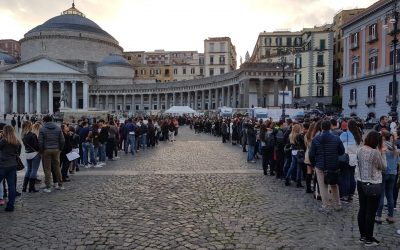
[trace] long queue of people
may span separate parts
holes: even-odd
[[[22,192],[36,193],[40,191],[35,187],[43,182],[38,177],[38,172],[41,162],[43,167],[44,177],[44,185],[43,192],[50,193],[52,189],[64,190],[63,183],[71,181],[70,175],[80,171],[80,168],[101,168],[106,166],[106,160],[111,161],[118,159],[118,152],[121,151],[134,156],[141,150],[152,148],[159,144],[159,141],[174,142],[179,128],[179,121],[175,118],[155,118],[145,120],[141,118],[130,118],[120,124],[118,120],[112,120],[106,121],[102,119],[95,123],[89,125],[88,121],[83,119],[75,123],[63,123],[59,125],[54,122],[49,114],[34,123],[27,118],[22,124],[20,141],[12,125],[0,124],[0,206],[6,205],[5,211],[10,212],[14,211],[15,198],[21,195],[17,190],[17,169],[22,149],[25,150],[25,174],[22,186]]]
[[[340,124],[334,119],[324,119],[306,120],[302,123],[296,123],[289,119],[285,121],[274,122],[270,120],[263,121],[247,118],[219,119],[204,118],[197,118],[192,121],[196,133],[209,133],[215,136],[221,136],[223,144],[230,140],[233,145],[241,145],[243,152],[247,152],[247,163],[256,163],[260,157],[264,175],[274,176],[282,181],[288,187],[294,179],[297,188],[302,188],[305,180],[305,192],[313,194],[315,199],[323,201],[320,211],[326,214],[342,210],[342,203],[351,204],[357,189],[359,201],[358,223],[360,234],[360,242],[367,246],[375,246],[380,243],[373,235],[375,223],[383,224],[382,214],[384,209],[384,199],[387,199],[387,213],[386,222],[390,224],[395,222],[394,216],[400,187],[399,168],[400,159],[399,155],[400,141],[396,135],[400,134],[393,122],[389,125],[387,116],[382,116],[378,125],[363,138],[363,133],[356,121],[351,119]]]

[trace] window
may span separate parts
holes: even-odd
[[[324,66],[324,58],[323,54],[319,54],[321,55],[318,55],[317,60],[317,67],[321,67]]]
[[[358,74],[359,68],[359,62],[353,62],[352,65],[352,75],[355,76]]]
[[[323,83],[324,81],[324,72],[317,72],[316,75],[316,79],[318,84]]]
[[[225,57],[224,56],[220,56],[219,59],[219,64],[224,65],[225,63]]]
[[[324,95],[324,87],[322,86],[318,86],[317,89],[317,96],[319,97],[323,97]]]
[[[378,63],[378,59],[377,55],[370,57],[369,60],[369,71],[372,71],[377,69]]]
[[[202,68],[200,68],[200,75],[204,75],[204,71],[203,73],[204,69]]]
[[[222,42],[220,44],[220,52],[225,52],[225,44],[226,43]]]
[[[182,70],[184,76],[186,73],[186,68],[184,68]]]
[[[295,84],[297,85],[301,85],[301,74],[296,74],[295,77]]]
[[[129,57],[126,59],[131,60],[131,56],[127,56]]]
[[[272,51],[268,48],[269,49],[265,49],[265,56],[270,56],[271,52]]]
[[[367,40],[372,41],[377,39],[377,24],[375,23],[369,26],[369,39]]]
[[[224,68],[220,68],[220,74],[224,74],[225,73],[225,69]]]
[[[286,46],[292,46],[292,38],[291,37],[287,37],[286,42]]]
[[[210,56],[210,64],[213,65],[214,63],[214,57],[212,56]]]
[[[195,74],[195,68],[191,68],[191,73],[192,75]]]
[[[393,65],[394,57],[393,59],[394,54],[393,50],[391,51],[390,52],[390,65]],[[396,54],[397,60],[396,59],[397,63],[400,63],[400,51],[398,48],[397,50],[397,54],[396,52],[397,56]]]
[[[298,69],[302,67],[302,60],[301,56],[297,56],[295,60],[295,68]]]
[[[301,37],[296,37],[295,40],[295,45],[297,46],[301,46],[302,41]]]
[[[209,44],[210,52],[214,52],[215,47],[214,49],[214,43],[211,43]]]
[[[135,70],[135,74],[137,77],[138,74],[138,70]]]
[[[199,63],[200,65],[204,65],[204,57],[200,57],[202,58],[199,58]]]
[[[174,68],[174,75],[177,75],[178,73],[178,69],[176,68]]]
[[[357,99],[357,93],[356,89],[351,89],[350,92],[350,100],[352,101],[356,101]]]
[[[169,69],[165,69],[165,75],[168,76],[169,74]]]
[[[325,39],[321,39],[320,42],[320,50],[325,50]]]
[[[372,86],[368,86],[368,99],[373,99],[375,98],[375,94],[376,86],[374,85],[370,85]]]
[[[209,75],[212,76],[214,75],[214,70],[215,69],[211,68],[209,70]]]
[[[275,42],[277,46],[282,46],[282,38],[280,37],[278,37],[274,40],[277,40]]]
[[[150,76],[154,76],[154,69],[150,69]]]
[[[272,40],[271,42],[271,38],[267,37],[268,38],[264,38],[264,44],[267,46],[271,46]]]
[[[294,98],[300,98],[300,87],[296,87],[295,89]]]
[[[351,48],[353,49],[358,48],[358,33],[354,33],[351,37]]]

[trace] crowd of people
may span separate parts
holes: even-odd
[[[38,193],[37,185],[43,183],[38,177],[38,170],[42,164],[44,175],[44,183],[43,192],[50,193],[52,189],[64,190],[64,182],[71,182],[70,175],[80,171],[80,168],[101,168],[106,166],[106,160],[113,161],[118,159],[118,153],[121,151],[134,156],[140,151],[155,147],[161,141],[174,142],[179,128],[179,122],[186,122],[176,118],[163,118],[157,117],[145,119],[139,117],[126,119],[122,121],[108,117],[106,122],[103,118],[92,124],[86,119],[59,124],[53,121],[52,116],[48,115],[33,121],[25,116],[16,119],[22,122],[19,139],[15,127],[12,122],[16,117],[12,116],[11,125],[0,123],[0,206],[6,206],[4,210],[10,212],[14,211],[15,197],[22,195],[17,190],[17,168],[22,150],[25,150],[25,162],[21,161],[25,169],[25,173],[22,186],[22,192]]]
[[[282,180],[285,186],[290,186],[294,180],[297,188],[304,188],[303,184],[305,181],[305,192],[313,195],[315,199],[322,201],[321,212],[327,214],[344,209],[342,204],[351,204],[357,189],[359,201],[358,223],[360,234],[360,242],[368,246],[375,246],[380,243],[373,235],[375,222],[381,224],[384,220],[382,216],[385,197],[387,201],[387,213],[386,222],[390,224],[395,222],[394,216],[399,192],[400,182],[398,173],[399,165],[400,132],[395,121],[388,123],[388,116],[382,116],[379,123],[372,130],[363,136],[363,131],[355,119],[344,120],[339,123],[336,119],[324,118],[306,119],[300,124],[289,119],[276,122],[271,120],[259,121],[253,118],[244,117],[228,118],[213,118],[203,117],[195,118],[192,122],[196,133],[207,133],[221,137],[223,144],[230,140],[233,145],[240,145],[243,152],[247,152],[247,163],[256,163],[260,158],[264,175],[270,175]],[[375,192],[370,191],[375,188]]]

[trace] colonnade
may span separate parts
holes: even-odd
[[[0,114],[9,113],[48,113],[53,114],[56,110],[53,109],[70,108],[74,110],[78,108],[89,109],[89,104],[88,100],[89,92],[89,86],[87,81],[77,81],[73,80],[69,81],[60,80],[17,80],[0,80]],[[79,90],[77,86],[79,83]]]

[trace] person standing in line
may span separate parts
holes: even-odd
[[[338,136],[334,135],[330,132],[331,124],[329,120],[325,120],[321,122],[322,133],[313,139],[311,145],[309,152],[309,158],[312,164],[316,169],[316,173],[323,206],[320,210],[322,212],[329,213],[331,208],[331,202],[334,202],[335,210],[341,210],[341,205],[340,200],[338,183],[328,182],[326,178],[331,174],[333,178],[338,170],[338,156],[344,154],[345,150],[343,144]],[[328,191],[328,184],[331,191],[331,195]]]
[[[109,123],[108,135],[108,139],[106,145],[106,154],[108,159],[112,161],[114,160],[114,153],[116,145],[118,130],[113,120],[112,119]]]
[[[248,125],[247,123],[246,136],[248,145],[247,160],[248,163],[256,163],[256,161],[254,157],[255,153],[256,139],[256,132],[253,125],[251,121],[249,121]]]
[[[360,233],[360,243],[364,243],[365,246],[377,246],[380,242],[373,237],[375,218],[376,213],[379,205],[380,195],[367,194],[364,190],[363,185],[366,184],[382,184],[382,171],[386,171],[386,161],[384,157],[385,152],[382,146],[382,139],[380,134],[375,131],[369,132],[364,141],[364,145],[357,151],[358,164],[356,168],[355,176],[357,179],[357,189],[359,197],[358,225]]]
[[[69,182],[70,178],[68,177],[68,173],[70,166],[70,162],[67,156],[72,150],[72,146],[70,138],[69,130],[69,126],[65,124],[61,124],[61,129],[63,133],[64,140],[65,142],[60,154],[61,169],[62,181],[65,182]]]
[[[41,156],[39,153],[39,143],[38,138],[36,134],[32,132],[32,125],[31,121],[27,120],[22,125],[22,130],[21,134],[23,145],[24,143],[27,166],[23,183],[23,187],[22,192],[26,192],[28,184],[29,182],[29,192],[39,192],[35,188],[37,173],[41,160]]]
[[[13,212],[15,208],[14,208],[16,193],[16,186],[17,174],[16,176],[17,161],[16,157],[20,155],[21,151],[21,144],[18,140],[16,136],[14,128],[11,126],[8,125],[4,126],[0,141],[0,180],[6,179],[8,187],[8,201],[5,210],[7,212]]]
[[[59,190],[64,190],[62,183],[60,167],[60,153],[64,146],[65,141],[61,128],[56,125],[52,120],[51,116],[47,115],[43,119],[44,125],[39,132],[39,145],[40,153],[42,153],[43,159],[43,167],[45,175],[45,183],[46,187],[43,191],[47,193],[51,193],[51,175],[52,171],[54,172],[56,181],[59,185],[55,188]]]

